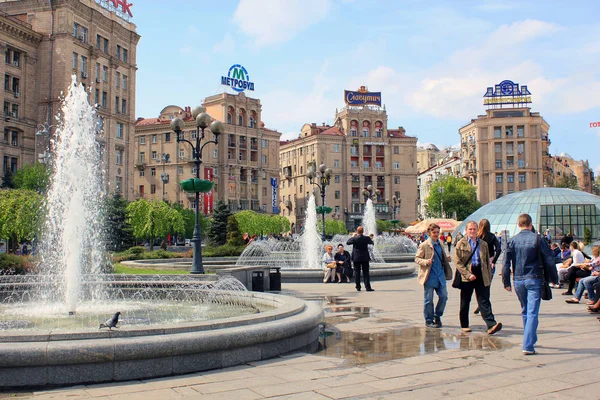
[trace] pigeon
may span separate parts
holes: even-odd
[[[111,330],[112,330],[113,326],[114,328],[118,328],[117,326],[120,313],[121,312],[116,312],[113,317],[100,324],[99,329],[101,329],[104,327],[110,328],[108,329]]]

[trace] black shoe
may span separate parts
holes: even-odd
[[[434,317],[434,324],[437,325],[438,328],[441,328],[443,325],[441,320],[442,319],[438,317]]]
[[[480,313],[480,311],[479,307],[477,307],[474,312],[475,316],[476,315]]]
[[[366,291],[371,292],[373,292],[375,290],[371,288],[367,288]]]
[[[359,287],[355,289],[360,292],[361,290],[361,288]]]
[[[426,322],[426,327],[429,328],[439,328],[439,326],[433,322]]]

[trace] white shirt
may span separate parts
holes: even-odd
[[[571,265],[573,266],[577,266],[585,263],[585,258],[581,251],[577,250],[572,250],[572,254],[573,262]]]

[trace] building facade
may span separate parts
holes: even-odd
[[[549,125],[538,112],[532,112],[529,107],[489,109],[485,113],[459,129],[461,143],[462,175],[472,184],[477,187],[477,196],[479,201],[484,204],[508,194],[522,190],[543,187],[545,166],[549,157]]]
[[[418,145],[417,148],[417,162],[418,172],[421,173],[429,169],[438,165],[440,161],[448,158],[454,155],[451,153],[456,153],[459,149],[452,147],[446,147],[439,149],[435,144],[429,143],[428,144]]]
[[[119,16],[116,12],[103,7],[93,0],[56,0],[50,1],[30,0],[12,1],[0,1],[0,11],[22,22],[20,29],[31,30],[30,34],[18,33],[12,28],[9,39],[2,43],[5,47],[5,129],[16,127],[23,136],[23,158],[17,161],[17,169],[36,159],[42,161],[46,158],[44,153],[54,132],[55,116],[60,110],[61,95],[70,84],[73,76],[89,90],[90,104],[96,104],[101,132],[98,139],[102,148],[104,181],[108,192],[121,192],[126,199],[133,195],[133,138],[135,122],[136,47],[140,37],[136,32],[135,25]],[[18,86],[20,96],[15,96],[14,78],[23,79]],[[35,132],[48,133],[40,136],[37,145]],[[11,84],[9,92],[7,97],[7,82]],[[6,121],[7,106],[10,121]],[[22,37],[22,41],[16,41],[15,37]]]
[[[331,218],[343,220],[350,231],[361,225],[365,199],[361,192],[370,185],[381,192],[374,202],[378,219],[398,219],[405,222],[413,221],[417,215],[417,189],[416,138],[408,136],[403,128],[388,129],[386,109],[381,107],[365,105],[361,106],[347,106],[336,112],[333,125],[304,124],[298,139],[281,142],[280,151],[281,178],[280,191],[281,214],[290,220],[293,232],[300,233],[303,228],[308,199],[314,188],[307,176],[309,170],[323,164],[332,169],[333,174],[329,185],[326,189],[326,205],[333,208]],[[316,199],[320,205],[320,193],[316,191]],[[392,200],[394,194],[399,200],[395,205]]]
[[[554,156],[550,157],[546,160],[546,164],[544,172],[544,182],[545,186],[555,187],[568,182],[576,181],[578,189],[590,193],[594,193],[594,172],[589,166],[588,160],[577,160],[565,153],[562,153],[558,156]]]
[[[419,219],[423,219],[432,217],[427,210],[427,199],[429,196],[431,187],[433,183],[448,176],[462,177],[462,161],[459,154],[450,152],[444,159],[440,159],[437,164],[424,171],[419,173],[418,178],[419,202]],[[455,218],[451,215],[448,215],[449,218]]]
[[[215,184],[212,192],[201,197],[203,213],[210,214],[215,201],[224,200],[233,212],[240,210],[251,210],[273,214],[279,214],[278,203],[273,207],[273,197],[277,196],[279,173],[278,161],[280,132],[265,128],[261,118],[262,108],[260,100],[248,97],[243,93],[235,95],[224,93],[206,98],[202,105],[211,117],[224,123],[225,133],[219,137],[219,145],[209,144],[203,149],[200,178],[213,180]],[[195,176],[196,172],[190,145],[184,142],[178,143],[176,135],[170,128],[170,121],[178,116],[185,121],[184,138],[195,144],[198,132],[190,108],[171,105],[163,109],[158,118],[139,118],[136,124],[134,154],[135,152],[134,199],[145,198],[152,200],[162,200],[181,204],[187,208],[195,209],[195,194],[181,191],[180,181]],[[205,131],[205,140],[213,140],[213,136],[208,127]]]

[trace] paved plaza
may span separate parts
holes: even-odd
[[[175,377],[120,383],[100,384],[29,393],[2,393],[0,398],[71,399],[95,398],[102,399],[155,399],[188,398],[248,400],[253,399],[428,399],[447,398],[470,399],[600,399],[600,371],[596,369],[600,347],[595,340],[600,328],[597,318],[587,313],[584,305],[568,305],[557,290],[553,300],[542,304],[537,355],[524,357],[521,352],[522,332],[519,305],[515,294],[506,292],[496,278],[492,285],[492,305],[497,319],[505,326],[497,335],[487,336],[481,317],[472,315],[471,323],[473,333],[461,333],[458,323],[459,292],[449,287],[449,299],[441,331],[423,329],[422,304],[423,291],[415,277],[400,280],[373,282],[375,292],[356,292],[353,284],[284,284],[284,293],[320,302],[326,310],[327,326],[324,333],[327,349],[315,354],[296,354],[230,368]]]

